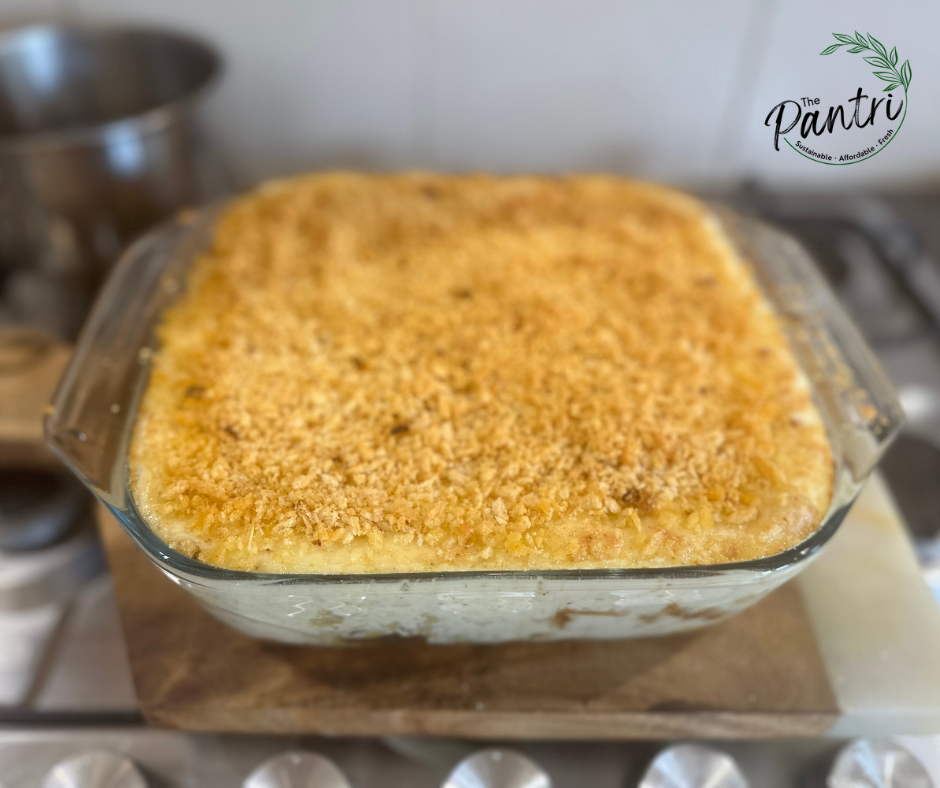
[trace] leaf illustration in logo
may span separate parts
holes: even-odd
[[[852,54],[856,54],[866,51],[875,52],[873,56],[863,58],[866,63],[877,68],[886,70],[873,72],[875,76],[884,81],[891,83],[891,87],[884,90],[890,90],[902,85],[906,91],[909,85],[911,77],[911,68],[907,60],[899,71],[896,67],[899,58],[895,47],[888,54],[887,47],[869,33],[867,39],[856,30],[854,38],[848,35],[836,33],[832,34],[840,43],[826,48],[821,54],[826,55],[832,54],[843,45],[851,46],[847,51]]]
[[[904,85],[907,89],[909,87],[912,76],[912,70],[909,61],[905,61],[900,70],[900,75]]]
[[[869,33],[868,38],[871,43],[878,52],[886,58],[888,54],[884,45]]]
[[[899,87],[899,83],[894,83],[884,88],[884,92],[887,92],[895,89]]]

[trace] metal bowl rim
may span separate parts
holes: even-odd
[[[108,25],[53,23],[38,23],[11,29],[0,34],[0,53],[10,47],[21,37],[43,31],[58,35],[68,35],[89,38],[102,38],[130,34],[143,35],[167,39],[175,39],[202,51],[211,63],[211,72],[200,84],[178,98],[144,111],[99,124],[75,126],[71,128],[30,133],[10,134],[0,133],[0,154],[15,154],[30,149],[54,150],[96,146],[108,137],[125,128],[144,135],[160,132],[184,117],[216,87],[225,69],[225,61],[219,51],[205,38],[167,26],[135,25]]]

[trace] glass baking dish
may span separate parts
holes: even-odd
[[[153,328],[162,310],[182,291],[191,260],[210,240],[220,205],[166,224],[139,241],[122,258],[100,296],[61,381],[45,423],[47,442],[113,513],[136,544],[166,574],[221,620],[252,636],[287,642],[323,645],[347,644],[385,637],[420,638],[433,643],[487,643],[524,640],[611,639],[661,635],[706,625],[741,611],[805,568],[835,533],[869,473],[900,426],[903,416],[892,386],[803,249],[794,239],[760,222],[715,207],[715,213],[780,316],[828,429],[835,462],[834,496],[820,528],[800,545],[763,559],[721,565],[612,570],[494,571],[348,575],[272,574],[228,570],[207,565],[175,552],[156,537],[136,508],[129,487],[128,447],[155,346]]]

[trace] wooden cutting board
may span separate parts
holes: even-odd
[[[0,328],[0,467],[58,467],[58,463],[43,442],[43,415],[50,401],[65,364],[71,355],[71,348],[32,329]]]
[[[824,555],[799,578],[735,618],[694,633],[658,639],[615,642],[575,642],[458,647],[401,643],[339,649],[278,645],[249,639],[213,619],[148,561],[103,509],[101,528],[112,571],[139,703],[147,720],[156,725],[199,731],[357,735],[427,735],[495,739],[619,739],[697,737],[751,738],[831,734],[840,736],[940,732],[940,610],[922,581],[902,525],[880,479],[874,477]]]
[[[699,736],[767,737],[818,734],[833,725],[839,709],[797,587],[786,586],[738,617],[696,633],[650,640],[458,647],[399,643],[338,649],[277,645],[250,639],[216,621],[149,563],[107,514],[101,520],[142,713],[151,723],[192,730],[387,735],[427,734],[487,738],[618,738]]]

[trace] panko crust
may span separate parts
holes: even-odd
[[[193,263],[186,292],[165,312],[131,447],[131,484],[136,503],[152,529],[172,548],[210,564],[234,569],[322,573],[673,566],[722,563],[773,555],[802,541],[818,527],[832,496],[833,461],[826,431],[778,320],[707,208],[684,194],[654,185],[599,175],[556,178],[331,173],[273,182],[231,203],[219,220],[211,246]]]

